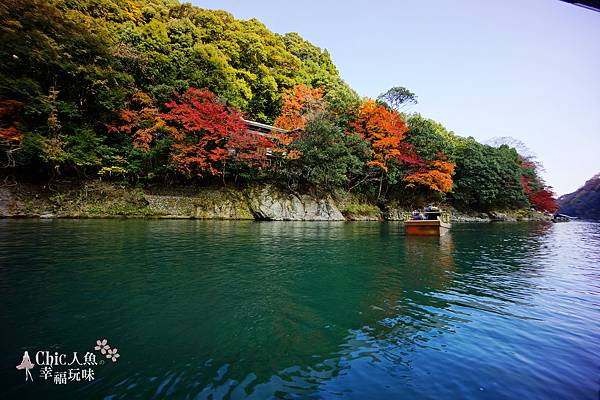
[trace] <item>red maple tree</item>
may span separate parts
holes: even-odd
[[[553,191],[551,187],[545,187],[533,193],[528,194],[529,201],[536,209],[553,213],[557,211],[559,207]]]
[[[5,144],[16,143],[20,143],[23,139],[23,133],[20,128],[21,114],[24,107],[24,103],[14,100],[2,100],[0,103],[0,143],[4,142]]]
[[[182,96],[176,93],[173,99],[164,106],[170,110],[161,116],[172,125],[173,150],[172,158],[179,170],[189,176],[224,175],[228,161],[252,167],[259,167],[265,164],[266,156],[262,149],[273,146],[270,140],[266,137],[249,132],[240,112],[219,102],[215,94],[205,89],[190,88]]]
[[[557,211],[559,207],[554,193],[552,187],[546,186],[538,171],[541,168],[541,164],[527,158],[522,158],[521,163],[523,174],[520,179],[523,190],[529,201],[532,206],[539,210],[553,213]]]
[[[232,130],[229,135],[226,146],[229,155],[233,164],[248,168],[263,168],[267,163],[267,159],[266,148],[274,149],[276,145],[269,137],[255,133],[249,132],[247,128],[242,130]]]

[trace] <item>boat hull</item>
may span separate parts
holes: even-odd
[[[406,231],[407,235],[426,236],[442,236],[448,233],[448,232],[452,224],[447,223],[437,220],[411,220],[409,221],[405,221]]]

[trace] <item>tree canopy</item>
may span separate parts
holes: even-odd
[[[401,114],[405,106],[417,103],[417,96],[408,89],[397,85],[375,99],[362,98],[343,81],[327,50],[313,45],[296,33],[276,34],[256,19],[238,20],[225,11],[207,10],[173,0],[5,0],[0,6],[0,167],[4,173],[49,177],[68,176],[150,182],[211,184],[232,181],[237,184],[268,180],[329,191],[339,187],[362,192],[379,200],[416,192],[424,199],[446,200],[481,209],[533,206],[551,212],[555,207],[552,190],[540,178],[540,165],[508,146],[491,147],[455,135],[437,122],[417,114]],[[244,118],[275,125],[283,129],[258,134],[248,131]]]

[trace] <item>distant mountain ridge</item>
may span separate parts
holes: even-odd
[[[560,213],[585,219],[600,220],[600,172],[590,179],[579,189],[572,193],[561,196],[558,200],[560,209]]]

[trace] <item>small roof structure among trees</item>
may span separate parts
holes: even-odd
[[[279,133],[286,134],[290,132],[290,131],[266,124],[261,123],[244,119],[245,124],[246,122],[247,129],[249,132],[268,137],[270,138],[273,137],[273,133]]]

